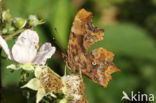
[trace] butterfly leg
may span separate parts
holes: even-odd
[[[66,77],[66,64],[64,70],[64,74]]]
[[[79,69],[79,73],[81,78],[82,78],[82,73],[81,69]]]

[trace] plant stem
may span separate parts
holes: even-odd
[[[2,68],[1,62],[1,58],[0,59],[0,89],[2,89],[2,69],[1,66]],[[0,93],[0,100],[2,100],[2,93]],[[2,48],[0,48],[0,56],[1,56]]]
[[[20,29],[18,30],[12,34],[9,35],[5,37],[5,40],[9,40],[13,38],[15,36],[24,31],[24,29]]]
[[[1,57],[0,58],[0,92],[2,88],[2,69],[1,66],[2,68],[1,61]],[[1,5],[2,0],[0,2],[0,16],[2,12],[2,3]],[[2,100],[2,91],[0,94],[0,100]],[[0,57],[1,55],[2,49],[1,47],[0,50]],[[1,22],[1,21],[0,20],[0,22]]]
[[[58,74],[53,71],[49,66],[48,69],[53,75],[54,75],[59,78],[61,78]]]
[[[2,11],[2,1],[0,1],[0,14]]]

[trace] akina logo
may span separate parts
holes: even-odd
[[[138,91],[139,92],[135,93],[132,91],[131,90],[131,94],[129,97],[128,95],[125,91],[121,92],[123,93],[123,98],[122,96],[121,101],[125,99],[125,100],[132,101],[154,101],[154,94],[142,94],[142,93]]]

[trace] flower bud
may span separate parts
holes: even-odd
[[[27,20],[19,17],[17,17],[16,19],[15,17],[14,23],[16,27],[16,28],[20,29],[24,27],[25,26],[27,21],[25,21]]]
[[[8,21],[11,17],[9,8],[8,10],[2,12],[2,21]]]
[[[36,26],[40,23],[39,22],[38,18],[34,15],[30,15],[28,19],[29,21],[29,25],[32,26]]]
[[[16,28],[12,26],[9,28],[9,32],[13,32],[15,29]]]
[[[2,34],[5,34],[9,31],[5,28],[2,29]]]

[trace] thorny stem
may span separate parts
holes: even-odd
[[[2,88],[2,81],[1,78],[2,80],[2,76],[1,73],[2,75],[1,64],[1,56],[0,58],[0,89],[3,89]],[[2,0],[0,0],[0,15],[2,11],[2,5],[1,4]],[[2,100],[2,95],[1,94],[3,93],[0,93],[0,100]],[[1,55],[2,47],[1,49],[0,47],[0,57]],[[0,90],[0,91],[1,91],[2,90]]]
[[[0,0],[0,15],[2,15],[2,0]],[[0,30],[0,34],[1,36],[1,32]]]
[[[2,11],[2,0],[0,0],[0,14]]]
[[[24,31],[24,29],[20,29],[18,30],[12,34],[9,35],[5,37],[5,40],[9,40],[13,38],[15,36]]]
[[[2,82],[1,78],[2,80],[2,76],[1,73],[2,75],[2,70],[1,65],[2,67],[1,62],[1,56],[0,58],[0,89],[2,89]],[[2,96],[0,92],[0,100],[2,100]],[[2,47],[1,49],[0,47],[0,57],[1,55]]]
[[[2,88],[2,67],[1,69],[2,65],[1,61],[2,59],[1,55],[2,49],[0,45],[0,47],[0,89],[3,89]],[[25,30],[23,29],[19,29],[21,30],[18,30],[14,33],[6,37],[6,40],[12,39],[12,38],[21,32]],[[2,12],[2,0],[0,0],[0,15]],[[2,93],[0,93],[0,100],[2,100]],[[0,36],[2,34],[0,29]],[[1,91],[2,90],[0,90],[0,91]]]

